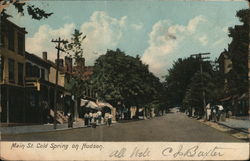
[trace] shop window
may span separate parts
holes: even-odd
[[[23,79],[24,81],[23,76],[24,78],[23,71],[23,64],[19,63],[18,64],[18,83],[19,85],[23,85]]]
[[[24,36],[22,34],[18,34],[18,54],[23,55],[24,53],[24,47],[25,43]]]
[[[3,76],[4,64],[4,60],[3,56],[0,56],[0,81],[3,81]]]
[[[13,59],[8,59],[8,63],[9,77],[9,82],[13,82],[14,83],[15,82],[14,75],[15,77],[14,71],[15,73],[14,68],[15,63]]]
[[[14,51],[14,29],[13,28],[9,28],[8,35],[8,48],[13,51]]]

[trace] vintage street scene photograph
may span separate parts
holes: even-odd
[[[249,2],[244,0],[227,1],[171,0],[85,0],[81,1],[53,0],[42,1],[24,0],[0,0],[0,112],[1,116],[0,133],[1,141],[79,141],[114,142],[228,142],[245,143],[249,142],[250,123],[249,92],[250,69],[249,34]]]

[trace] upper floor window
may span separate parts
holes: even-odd
[[[8,48],[13,51],[14,51],[14,29],[13,28],[9,28],[8,31]]]
[[[15,76],[14,71],[15,73],[14,68],[15,63],[13,59],[8,59],[8,63],[9,77],[9,82],[13,82],[14,84],[15,81],[15,77],[14,79]]]
[[[24,48],[25,44],[24,35],[20,34],[18,34],[18,54],[23,55],[24,53]]]
[[[22,63],[18,63],[18,83],[19,85],[23,85],[24,81],[23,83],[24,80],[24,76],[23,71],[24,68]]]

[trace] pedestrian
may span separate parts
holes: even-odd
[[[98,115],[95,111],[95,113],[93,113],[93,122],[96,123],[97,121]]]
[[[211,112],[210,103],[208,103],[206,107],[206,120],[210,121]]]
[[[217,108],[218,107],[214,106],[212,108],[212,118],[214,122],[217,122]]]
[[[223,112],[224,109],[222,105],[218,105],[218,116],[217,120],[220,121],[221,120],[221,116]]]
[[[108,125],[111,126],[112,120],[112,115],[110,113],[108,116]]]
[[[210,121],[211,119],[211,108],[208,108],[207,111],[207,120]]]
[[[71,113],[68,113],[68,128],[73,128],[73,117]]]
[[[88,126],[89,124],[89,116],[87,112],[86,112],[84,116],[84,120],[85,126]]]
[[[99,110],[97,113],[98,124],[101,124],[102,114],[103,113]]]
[[[92,124],[93,120],[93,113],[91,111],[89,114],[89,124]]]

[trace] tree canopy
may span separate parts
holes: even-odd
[[[99,57],[96,61],[94,67],[94,74],[92,78],[93,81],[98,94],[99,99],[104,99],[102,100],[108,101],[114,105],[118,102],[123,102],[127,107],[132,106],[143,106],[151,102],[160,98],[160,93],[162,89],[162,85],[159,79],[155,76],[148,70],[148,66],[142,63],[139,56],[135,57],[130,56],[121,51],[122,50],[117,49],[116,51],[108,50],[106,54]]]
[[[231,95],[245,93],[248,89],[248,60],[249,40],[249,9],[245,9],[243,10],[238,11],[236,15],[243,24],[241,25],[237,25],[234,27],[229,28],[229,35],[232,39],[232,41],[229,45],[228,50],[230,57],[232,61],[232,70],[227,74],[230,92]]]
[[[172,67],[168,70],[168,75],[166,75],[165,79],[166,93],[168,102],[173,106],[177,106],[182,104],[188,86],[191,82],[194,75],[197,71],[200,71],[200,63],[198,59],[191,57],[187,57],[189,58],[180,58],[176,61],[174,62]],[[210,63],[206,62],[202,62],[203,70],[203,71],[211,73],[212,67]]]
[[[73,70],[73,75],[70,76],[70,78],[68,78],[68,81],[65,88],[73,93],[74,95],[79,96],[83,95],[85,91],[87,84],[86,80],[85,82],[84,79],[84,68],[85,62],[83,49],[82,44],[83,40],[86,38],[86,34],[84,37],[83,35],[79,30],[75,29],[73,34],[69,43],[64,44],[64,48],[66,52],[67,52],[69,57],[73,58],[73,60],[76,65]]]
[[[32,5],[20,0],[16,0],[18,1],[11,1],[9,2],[5,1],[1,2],[1,6],[0,10],[1,14],[1,17],[5,19],[9,17],[12,17],[12,15],[6,13],[6,7],[10,5],[13,5],[19,14],[20,13],[23,17],[26,9],[27,13],[31,16],[32,19],[38,20],[45,19],[52,15],[54,13],[49,13],[44,10],[40,8],[35,6],[36,5]]]

